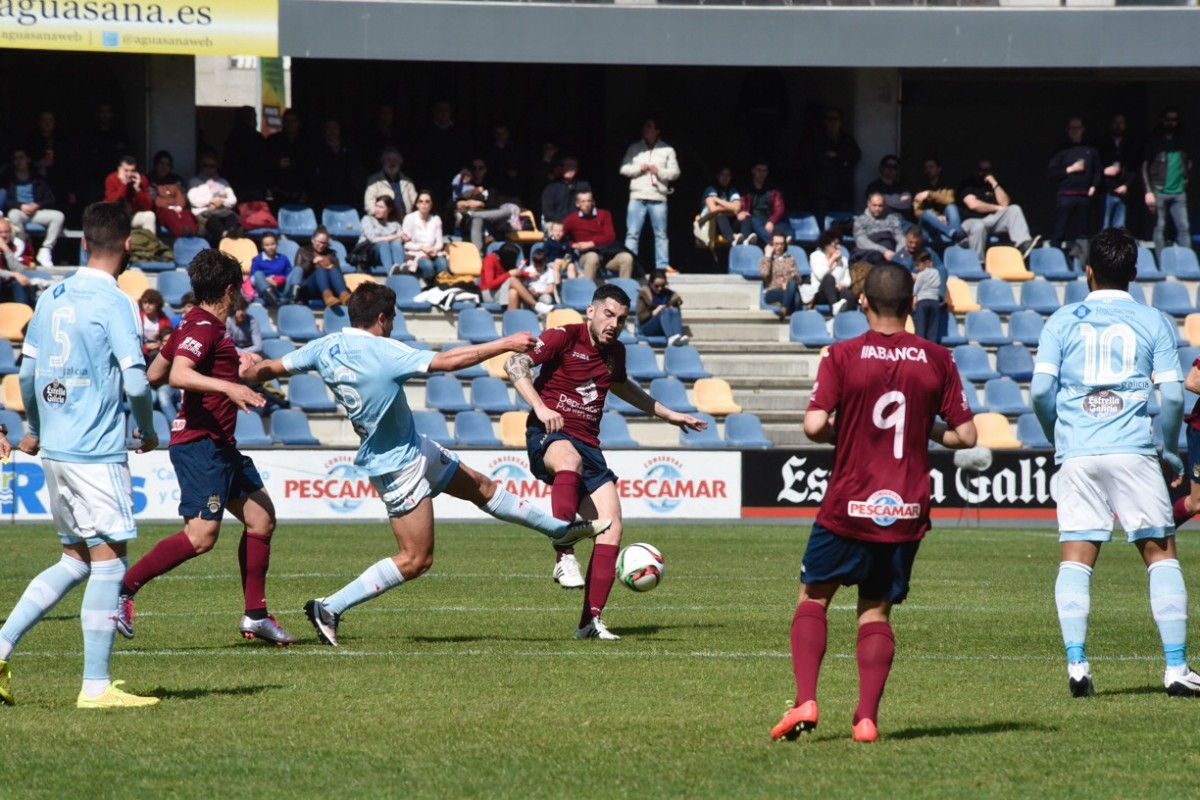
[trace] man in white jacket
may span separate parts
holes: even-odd
[[[620,170],[621,174],[630,179],[630,195],[627,214],[625,247],[634,254],[638,253],[640,235],[647,215],[649,215],[655,238],[655,268],[662,270],[670,270],[667,229],[667,200],[672,190],[668,185],[679,178],[680,171],[674,149],[659,139],[660,131],[655,120],[649,119],[643,124],[641,140],[629,146],[624,156]]]

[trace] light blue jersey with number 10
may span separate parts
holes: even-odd
[[[1063,306],[1048,319],[1039,341],[1035,372],[1058,377],[1057,422],[1055,429],[1056,462],[1077,456],[1128,453],[1151,455],[1156,453],[1147,406],[1156,384],[1181,381],[1174,325],[1158,310],[1135,302],[1128,293],[1111,289],[1091,292],[1082,302]]]

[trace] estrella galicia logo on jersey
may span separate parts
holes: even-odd
[[[850,517],[871,519],[879,527],[888,527],[902,519],[917,519],[920,515],[920,503],[905,503],[899,494],[890,490],[880,490],[875,492],[864,501],[848,501],[847,512]]]
[[[1090,314],[1091,310],[1085,305],[1081,305],[1072,313],[1079,319],[1083,319]]]
[[[580,395],[582,404],[587,407],[598,400],[598,390],[594,381],[590,381],[576,388],[576,392]]]
[[[65,404],[67,397],[67,391],[65,386],[57,380],[55,380],[45,386],[43,390],[43,398],[48,406],[59,407]]]
[[[1123,411],[1125,406],[1123,399],[1113,391],[1107,390],[1101,390],[1085,396],[1082,400],[1083,411],[1088,415],[1097,419],[1110,419]]]

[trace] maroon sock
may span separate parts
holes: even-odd
[[[819,602],[803,602],[798,605],[793,620],[791,630],[792,663],[797,688],[796,695],[796,706],[816,698],[819,673],[827,645],[827,609]]]
[[[551,492],[551,510],[554,517],[561,520],[571,521],[575,519],[579,506],[582,489],[582,476],[570,470],[554,474]],[[565,555],[574,553],[573,547],[561,548],[555,547],[556,553],[556,562]]]
[[[1173,509],[1174,523],[1177,528],[1189,520],[1194,514],[1187,511],[1186,504],[1187,496],[1182,497],[1173,504]]]
[[[857,659],[860,683],[859,704],[853,719],[854,724],[865,718],[877,722],[879,706],[890,671],[895,651],[895,642],[892,628],[888,622],[873,622],[859,626],[857,645]]]
[[[615,580],[617,558],[619,550],[618,545],[596,544],[593,548],[586,575],[584,607],[581,616],[580,627],[586,626],[592,618],[601,616]]]
[[[143,586],[153,579],[171,570],[197,555],[193,544],[184,532],[180,532],[161,541],[128,571],[123,581],[122,590],[124,594],[133,595]]]
[[[248,533],[244,531],[239,546],[239,556],[246,614],[255,617],[265,617],[267,612],[266,592],[265,587],[270,555],[270,539]]]

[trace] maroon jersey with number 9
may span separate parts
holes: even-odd
[[[586,323],[548,329],[543,333],[530,356],[534,364],[542,367],[534,386],[545,405],[560,414],[564,421],[563,431],[587,445],[598,447],[600,422],[609,388],[613,384],[623,383],[627,381],[624,345],[617,341],[599,350],[593,344],[588,327]],[[527,425],[541,427],[541,422],[530,412]]]

